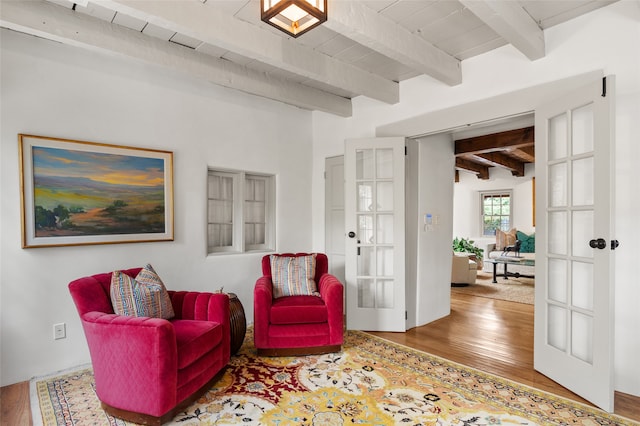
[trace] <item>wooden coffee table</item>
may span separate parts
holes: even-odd
[[[523,274],[516,272],[508,272],[507,267],[508,264],[530,267],[535,271],[535,260],[516,257],[505,257],[507,256],[498,258],[485,260],[484,261],[493,265],[493,283],[497,283],[497,265],[500,264],[504,265],[504,271],[500,275],[507,279],[509,276],[518,278],[521,277],[531,278],[535,278],[534,273],[530,274]]]

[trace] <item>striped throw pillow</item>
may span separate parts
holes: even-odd
[[[170,319],[174,317],[174,313],[170,298],[166,289],[162,281],[151,265],[147,264],[134,278],[120,271],[114,271],[112,275],[110,292],[113,309],[116,314],[125,316],[148,317]]]
[[[290,256],[270,255],[270,261],[271,271],[274,293],[274,298],[298,295],[307,295],[320,296],[317,290],[317,286],[315,281],[316,261],[316,254],[302,256]]]

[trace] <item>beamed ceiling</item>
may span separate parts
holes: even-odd
[[[511,43],[527,60],[534,61],[545,56],[544,30],[609,4],[616,0],[378,0],[329,0],[327,22],[295,39],[260,21],[260,0],[250,0],[2,0],[0,23],[3,27],[91,50],[127,57],[179,72],[191,77],[303,108],[348,117],[352,114],[352,97],[363,96],[388,104],[399,103],[399,82],[424,74],[450,87],[462,83],[462,67],[465,60]]]
[[[525,176],[525,164],[535,162],[534,126],[474,137],[455,140],[456,174],[456,183],[458,179],[458,170],[476,174],[479,179],[489,179],[490,168],[495,167],[502,168],[510,171],[513,176],[520,177]]]

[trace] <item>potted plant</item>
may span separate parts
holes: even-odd
[[[478,268],[481,269],[482,265],[483,254],[484,250],[475,246],[473,240],[469,239],[455,237],[453,241],[452,246],[454,252],[458,252],[469,253],[475,256],[475,260],[478,264]]]

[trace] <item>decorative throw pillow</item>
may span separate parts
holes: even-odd
[[[162,281],[150,264],[147,264],[134,278],[120,271],[114,271],[112,275],[110,294],[113,308],[116,314],[125,316],[148,317],[169,319],[174,317],[174,312],[169,295]]]
[[[517,231],[517,240],[521,241],[521,245],[520,252],[523,253],[535,253],[535,234],[528,235],[522,232]]]
[[[270,261],[271,271],[274,293],[274,298],[298,295],[307,295],[320,296],[314,279],[316,270],[316,254],[302,256],[292,256],[270,255]]]
[[[516,240],[516,231],[515,227],[507,232],[502,231],[498,229],[496,231],[496,251],[502,251],[507,246],[514,245]]]

